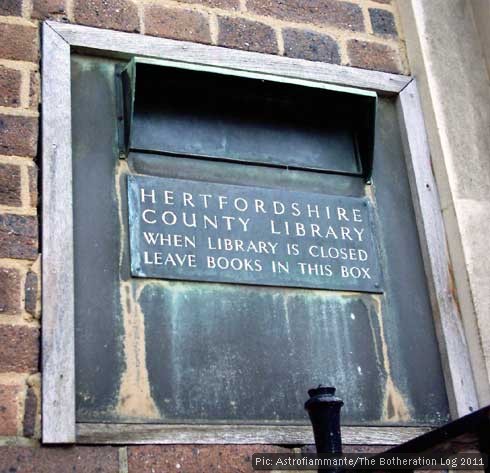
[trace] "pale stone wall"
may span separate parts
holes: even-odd
[[[418,81],[421,93],[433,164],[440,195],[443,215],[445,221],[458,299],[471,358],[480,405],[488,404],[490,400],[490,261],[489,249],[490,227],[490,86],[484,54],[488,54],[489,22],[479,21],[484,18],[482,11],[490,17],[490,2],[486,0],[399,0],[398,4],[402,20],[411,71]]]
[[[479,34],[482,47],[482,51],[486,62],[488,72],[490,77],[490,0],[472,0],[472,5],[475,23]]]

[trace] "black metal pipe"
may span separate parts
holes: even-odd
[[[343,405],[343,401],[335,396],[336,388],[320,385],[318,387],[307,391],[310,397],[305,404],[305,408],[308,412],[312,424],[317,454],[342,455],[342,445],[340,425],[340,410]],[[339,469],[320,469],[317,471],[324,471],[339,472]]]

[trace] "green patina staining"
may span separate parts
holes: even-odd
[[[302,405],[308,389],[318,383],[334,383],[345,402],[343,422],[353,425],[422,425],[442,423],[449,415],[420,252],[393,100],[384,98],[379,99],[373,185],[367,187],[360,178],[180,157],[135,153],[120,161],[117,146],[117,111],[114,97],[115,61],[77,57],[73,62],[73,112],[76,297],[76,357],[77,421],[82,422],[308,424]],[[135,174],[361,198],[371,201],[384,280],[383,295],[315,289],[131,278],[130,265],[126,175]]]

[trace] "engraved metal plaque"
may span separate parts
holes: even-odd
[[[382,289],[382,280],[369,199],[328,195],[155,177],[128,176],[128,190],[131,268],[132,275],[138,277],[245,284],[312,288],[380,293]]]

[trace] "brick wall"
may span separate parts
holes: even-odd
[[[394,0],[139,0],[0,0],[0,468],[0,472],[98,472],[209,471],[219,468],[223,471],[251,471],[250,456],[255,451],[283,451],[280,447],[241,446],[178,446],[39,448],[40,428],[40,410],[39,335],[41,320],[40,294],[38,165],[40,100],[39,53],[39,22],[48,19],[261,52],[397,73],[408,73],[403,42],[400,38],[400,25]]]

